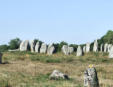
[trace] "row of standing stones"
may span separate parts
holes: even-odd
[[[25,41],[23,41],[20,45],[20,51],[28,51],[29,46],[31,51],[31,52],[42,53],[47,53],[48,55],[52,55],[55,50],[55,46],[54,48],[53,44],[48,45],[48,46],[44,43],[42,43],[41,47],[39,42],[36,43],[36,45],[34,41],[29,42],[28,40]]]
[[[100,52],[98,51],[102,52],[109,53],[109,58],[113,58],[113,45],[111,44],[107,44],[107,43],[105,44],[101,44],[100,49],[99,51],[98,47],[99,49],[97,40],[95,40],[94,43],[93,48],[93,52]],[[90,51],[90,47],[91,49],[90,44],[91,43],[87,43],[86,46],[83,47],[83,49],[79,46],[77,50],[77,53],[80,53],[76,56],[82,56],[84,52],[85,53],[91,52]]]
[[[39,42],[38,41],[35,45],[34,41],[28,42],[30,41],[27,40],[23,41],[20,45],[20,49],[18,50],[23,51],[27,51],[29,46],[31,50],[31,52],[42,53],[47,53],[48,55],[52,55],[54,53],[55,49],[54,45],[52,44],[51,44],[47,46],[48,45],[44,43],[43,42],[41,46]],[[104,44],[101,44],[100,49],[99,51],[98,47],[99,49],[98,45],[98,41],[96,40],[94,41],[93,52],[100,52],[98,51],[107,53],[108,51],[109,55],[109,58],[113,58],[113,45],[111,44],[106,44],[108,43]],[[83,56],[84,53],[87,53],[91,51],[90,49],[91,49],[90,43],[87,43],[83,48],[80,46],[78,46],[76,54],[76,56]],[[66,55],[68,55],[74,52],[74,48],[67,45],[63,45],[62,50],[62,52]]]
[[[54,45],[53,44],[49,44],[47,47],[47,44],[44,43],[43,42],[41,46],[39,42],[38,41],[35,45],[34,41],[29,42],[28,40],[25,41],[23,41],[20,45],[20,49],[18,50],[23,51],[27,51],[30,46],[30,48],[31,52],[42,53],[47,53],[48,55],[52,55],[54,53],[55,49]],[[66,55],[68,55],[74,52],[74,48],[72,47],[70,47],[66,45],[65,44],[62,48],[62,52]]]

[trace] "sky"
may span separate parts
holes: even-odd
[[[94,41],[96,39],[98,39],[102,37],[109,30],[113,30],[113,0],[0,0],[0,44],[7,44],[10,40],[15,38],[17,37],[21,39],[22,40],[32,40],[36,38],[46,43],[57,43],[63,41],[65,41],[71,44],[81,44]]]

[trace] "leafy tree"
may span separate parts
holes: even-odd
[[[70,44],[69,46],[74,48],[74,52],[75,50],[76,52],[78,45],[74,44]]]
[[[14,38],[16,39],[12,39],[9,43],[9,49],[18,49],[20,45],[21,41],[19,38]]]
[[[113,31],[111,30],[110,30],[106,33],[107,34],[103,36],[99,41],[100,45],[102,43],[106,44],[105,43],[113,44]]]
[[[34,41],[35,45],[38,41],[40,45],[43,43],[42,41],[38,39],[34,39]]]
[[[69,44],[63,41],[59,43],[55,43],[53,44],[55,48],[55,53],[58,52],[60,52],[63,45],[67,45]]]
[[[68,45],[68,43],[64,41],[63,41],[59,43],[58,49],[60,52],[63,46],[64,45]]]
[[[53,44],[55,48],[55,52],[54,50],[55,53],[60,51],[59,44],[60,43],[55,43]]]
[[[98,40],[98,46],[99,44],[98,49],[100,49],[101,44],[106,44],[104,43],[113,44],[113,31],[111,30],[109,30],[106,34],[99,39]],[[91,50],[93,50],[94,41],[93,43],[92,41],[91,46]]]

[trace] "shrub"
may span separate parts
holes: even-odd
[[[3,52],[8,50],[9,46],[5,45],[0,45],[0,52]]]
[[[30,59],[33,61],[40,61],[46,63],[61,63],[62,61],[62,59],[58,58],[53,58],[50,56],[37,56],[35,55],[33,56],[34,55],[30,56]]]

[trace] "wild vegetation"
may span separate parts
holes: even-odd
[[[83,80],[84,70],[89,66],[87,65],[92,64],[96,67],[98,74],[99,79],[100,87],[113,87],[113,65],[113,61],[112,59],[108,59],[107,53],[91,53],[93,52],[83,55],[85,56],[80,57],[76,57],[74,52],[72,55],[66,56],[61,53],[58,53],[51,56],[49,56],[45,54],[40,54],[28,52],[4,52],[3,59],[3,64],[0,65],[0,86],[3,87],[83,87]],[[69,75],[70,79],[71,80],[49,80],[49,76],[54,69],[57,69],[64,73]]]
[[[8,45],[1,45],[0,48],[0,52],[4,53],[3,54],[3,64],[0,64],[0,87],[83,87],[84,82],[83,74],[84,76],[84,70],[87,68],[89,64],[92,64],[96,67],[98,75],[100,86],[101,87],[113,87],[113,59],[109,59],[108,57],[108,53],[104,53],[100,52],[96,53],[91,51],[91,52],[84,54],[84,56],[78,57],[77,58],[76,53],[74,53],[70,55],[63,55],[61,52],[61,48],[63,45],[67,45],[67,44],[75,48],[74,49],[75,51],[78,45],[74,44],[69,44],[63,41],[59,43],[54,43],[54,45],[56,49],[55,51],[56,53],[50,56],[46,55],[47,54],[31,53],[30,51],[24,52],[8,52],[9,49],[18,49],[21,42],[22,41],[18,38],[15,39],[11,40]],[[70,79],[68,80],[50,80],[49,77],[53,70],[54,70],[57,69],[66,74],[69,75]],[[100,39],[98,41],[99,45],[103,43],[106,43],[113,44],[113,31],[109,30],[111,31],[108,31],[106,35],[105,35]],[[35,44],[38,40],[42,45],[42,41],[35,39]],[[92,41],[91,48],[92,50],[93,44],[93,43]],[[84,44],[80,45],[83,46],[84,46]]]

